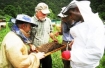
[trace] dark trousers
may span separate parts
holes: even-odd
[[[62,59],[64,66],[64,68],[70,68],[70,62],[71,61],[67,60]],[[68,42],[63,40],[62,44],[67,45]],[[64,48],[60,51],[62,52],[66,50],[66,48]],[[68,48],[68,50],[71,50],[71,48]],[[69,41],[69,43],[70,43],[70,42]]]
[[[45,68],[52,68],[52,60],[51,55],[49,55],[44,58],[40,60],[40,62],[42,66],[40,67]]]

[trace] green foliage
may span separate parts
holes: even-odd
[[[61,55],[61,51],[58,51],[56,52],[52,54],[51,53],[52,59],[52,64],[53,64],[52,68],[63,68],[63,65]],[[54,33],[60,30],[58,28],[57,30],[57,25],[55,25],[57,24],[53,25],[53,31]],[[62,36],[60,35],[57,37],[56,37],[59,43],[62,43]],[[60,23],[59,22],[59,24],[60,24]]]
[[[5,13],[11,16],[16,17],[17,13],[16,8],[12,5],[7,5],[3,10]]]
[[[100,18],[103,20],[105,20],[105,12],[100,12],[102,13],[99,13]]]
[[[0,32],[0,42],[2,42],[2,41],[5,36],[10,30],[9,26],[8,28],[8,23],[6,23],[6,27],[1,29]]]
[[[56,52],[52,54],[51,53],[52,59],[52,65],[53,63],[52,68],[63,68],[63,65],[61,57],[61,51],[58,51]]]
[[[4,15],[5,14],[3,10],[0,10],[0,15]]]
[[[105,20],[105,0],[91,0],[91,6],[94,13],[97,13],[98,12],[100,17],[101,17],[102,20]]]
[[[11,17],[16,17],[16,14],[24,13],[29,15],[32,16],[34,15],[35,11],[34,10],[36,9],[34,9],[36,5],[40,2],[46,2],[44,3],[48,4],[48,5],[51,10],[51,12],[54,12],[52,13],[48,16],[52,19],[58,19],[57,16],[58,13],[60,12],[61,8],[69,4],[72,0],[58,0],[60,1],[56,0],[49,0],[51,1],[47,0],[30,0],[32,1],[28,0],[9,0],[11,1],[4,0],[0,0],[0,15],[4,15],[7,14],[13,16]],[[104,16],[105,12],[105,0],[90,0],[91,2],[92,11],[95,12],[93,13],[99,12],[100,16],[104,21],[105,19],[105,14]],[[80,1],[82,0],[78,0]]]
[[[10,31],[11,27],[13,24],[11,23],[9,23],[11,16],[7,15],[4,16],[4,17],[6,21],[6,26],[1,29],[0,32],[0,41],[1,43],[3,39],[6,34]]]
[[[51,53],[52,59],[52,68],[63,68],[63,65],[61,57],[61,51],[58,51],[56,52],[52,54]],[[57,37],[56,37],[59,43],[62,43],[62,36],[60,35]],[[57,31],[57,28],[55,24],[53,27],[53,33],[56,33],[54,32],[59,31],[58,29]],[[50,43],[52,41],[50,38]]]
[[[94,13],[98,12],[98,10],[97,10],[99,5],[103,2],[100,2],[103,0],[99,1],[101,0],[92,0],[91,2],[91,6]]]
[[[1,15],[0,14],[0,19],[4,19],[5,17]]]
[[[1,12],[0,15],[3,14],[4,14],[5,11],[5,14],[11,15],[12,17],[16,17],[16,14],[24,13],[29,15],[32,16],[34,15],[35,11],[35,6],[40,2],[45,2],[47,5],[48,3],[48,5],[51,10],[51,14],[48,16],[52,19],[58,19],[57,16],[57,15],[60,11],[62,7],[67,5],[71,0],[58,0],[60,1],[56,0],[49,0],[51,1],[47,0],[9,0],[11,1],[4,0],[0,0],[0,10],[2,10],[2,14]]]
[[[53,24],[53,33],[60,32],[61,30],[59,26],[58,28],[56,23],[54,26]],[[62,44],[62,35],[57,35],[59,36],[55,36],[58,41],[58,43]],[[54,41],[50,38],[49,42],[50,42]],[[59,20],[59,22],[60,22],[60,21]],[[60,26],[60,23],[59,24]]]
[[[55,15],[51,9],[50,10],[50,14],[47,16],[51,19],[55,19],[56,16]]]
[[[12,17],[13,16],[8,15],[4,15],[4,17],[7,23],[8,22],[9,22]]]
[[[21,14],[22,12],[22,8],[19,6],[18,5],[16,9],[18,14]]]
[[[104,55],[100,61],[100,63],[98,67],[96,68],[105,68],[105,53]]]

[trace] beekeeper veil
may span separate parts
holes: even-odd
[[[65,9],[62,13],[65,14],[68,13],[69,9],[73,8],[78,7],[79,10],[85,22],[91,19],[92,20],[96,18],[97,16],[99,19],[97,12],[95,15],[92,11],[90,5],[90,1],[73,1],[68,4],[70,5],[67,5]],[[67,14],[67,15],[68,15],[69,14]],[[94,16],[94,17],[93,18],[93,16]]]
[[[88,20],[92,19],[95,14],[93,13],[90,7],[90,1],[77,1],[79,2],[75,1],[75,3],[78,7],[81,14],[84,20],[84,21],[88,21]]]

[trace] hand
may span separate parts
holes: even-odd
[[[74,42],[74,40],[72,40],[69,44],[70,49],[71,48]]]
[[[45,56],[45,53],[43,52],[39,52],[35,54],[37,55],[36,56],[40,59],[45,58],[44,54]]]
[[[62,59],[66,60],[68,59],[65,59],[63,57]],[[70,60],[69,58],[68,61],[70,61]]]
[[[53,40],[54,42],[58,42],[58,41],[55,37]]]
[[[55,42],[59,42],[58,41],[55,36],[54,33],[50,33],[50,35],[51,39]]]
[[[30,51],[32,51],[32,52],[36,50],[36,47],[34,45],[30,44]]]
[[[54,35],[57,37],[59,34],[59,32],[55,32]]]

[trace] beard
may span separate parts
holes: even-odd
[[[43,22],[47,19],[45,18],[39,17],[39,19],[42,23]]]

